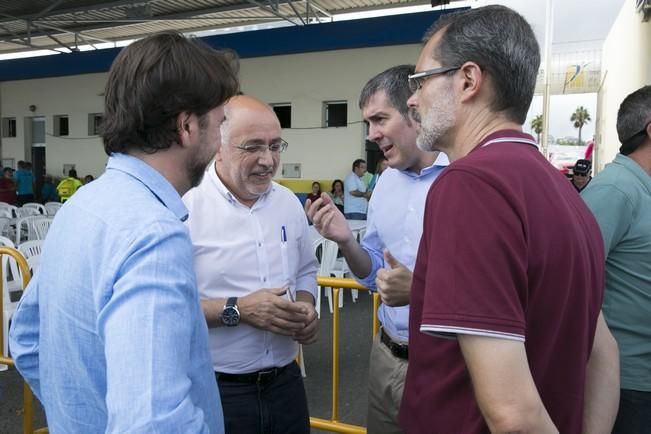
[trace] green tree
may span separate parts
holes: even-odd
[[[542,133],[543,129],[543,116],[541,115],[537,115],[532,119],[531,123],[531,127],[535,133],[537,137],[537,142],[540,143],[540,134]]]
[[[582,144],[581,135],[582,129],[591,119],[590,115],[588,111],[585,107],[579,106],[571,116],[570,121],[573,122],[573,126],[578,129],[578,144],[580,145]]]

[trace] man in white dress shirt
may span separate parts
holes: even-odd
[[[248,96],[236,96],[225,107],[225,120],[221,127],[222,145],[201,184],[183,197],[190,214],[187,223],[193,243],[195,268],[202,306],[209,328],[209,343],[221,397],[227,434],[310,433],[306,396],[300,371],[295,362],[299,345],[316,341],[317,316],[314,308],[317,266],[303,209],[297,197],[288,189],[271,181],[287,143],[282,140],[280,124],[274,112],[267,104]]]

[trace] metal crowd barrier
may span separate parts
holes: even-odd
[[[34,401],[32,391],[25,382],[23,387],[24,401],[23,424],[23,434],[40,434],[48,432],[47,428],[33,430],[33,420],[34,416],[33,401]],[[20,270],[22,277],[22,288],[26,288],[29,282],[31,275],[27,262],[23,255],[16,249],[8,247],[0,247],[0,264],[3,255],[9,255],[16,261]],[[0,364],[14,366],[14,362],[12,359],[0,354]],[[0,324],[3,324],[4,309],[3,302],[4,297],[0,295]],[[0,333],[0,352],[4,345],[4,341],[5,337],[3,333]],[[2,275],[7,271],[0,265],[0,282],[3,281]]]
[[[332,288],[333,311],[332,328],[332,405],[331,416],[329,420],[315,417],[310,417],[310,427],[337,433],[356,434],[365,434],[367,431],[365,427],[345,423],[339,420],[338,408],[339,400],[339,323],[339,305],[337,301],[339,296],[339,292],[343,289],[354,289],[367,291],[369,290],[352,279],[324,277],[318,276],[317,282],[319,286],[328,287]],[[380,299],[378,293],[373,293],[372,331],[373,337],[378,333],[379,325],[377,314]]]
[[[332,407],[330,419],[310,417],[310,427],[337,433],[354,434],[363,434],[367,432],[365,427],[346,423],[339,420],[339,333],[340,323],[338,299],[340,291],[344,289],[355,289],[365,291],[369,290],[352,279],[344,278],[317,277],[318,286],[332,287],[333,310],[332,329]],[[48,432],[47,428],[33,430],[33,419],[34,415],[33,402],[33,395],[29,387],[25,382],[24,392],[23,434],[40,434]],[[30,274],[28,264],[20,252],[15,249],[6,247],[0,247],[0,258],[5,254],[12,256],[17,262],[23,277],[23,289],[29,284]],[[377,315],[379,304],[379,294],[373,293],[372,329],[373,337],[378,332],[379,326]],[[0,363],[14,366],[13,359],[0,355]],[[2,297],[0,297],[0,325],[3,313]],[[4,336],[0,332],[0,348],[2,348]],[[0,267],[0,283],[2,280],[2,274],[5,270]]]

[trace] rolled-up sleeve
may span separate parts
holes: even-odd
[[[297,268],[296,283],[296,289],[302,291],[306,291],[312,294],[315,300],[317,296],[317,287],[316,276],[318,267],[318,263],[315,256],[311,238],[309,234],[309,229],[306,221],[301,215],[301,220],[299,247],[299,260]]]
[[[383,251],[386,246],[380,238],[375,221],[375,210],[373,204],[374,202],[373,197],[369,204],[367,226],[364,237],[361,242],[361,246],[367,253],[371,262],[371,270],[368,275],[364,277],[354,276],[357,281],[372,291],[376,291],[375,281],[378,270],[384,266],[384,255]]]

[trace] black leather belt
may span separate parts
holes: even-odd
[[[406,360],[408,360],[408,344],[402,344],[394,342],[385,332],[383,328],[381,328],[380,335],[380,339],[383,344],[387,346],[391,353],[396,357]]]
[[[286,370],[291,364],[281,367],[276,367],[258,371],[256,372],[241,374],[233,374],[216,372],[216,376],[219,382],[220,381],[253,384],[267,384],[271,382]]]

